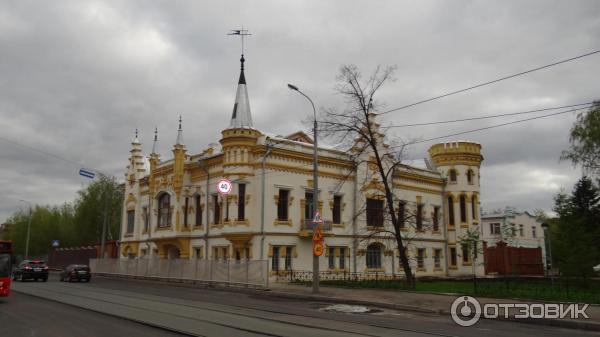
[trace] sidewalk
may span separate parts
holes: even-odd
[[[304,285],[297,285],[282,283],[271,283],[270,291],[264,292],[270,296],[289,298],[300,298],[310,300],[372,306],[400,310],[407,310],[435,314],[450,315],[450,310],[452,303],[459,295],[455,294],[440,294],[391,290],[345,288],[321,286],[319,294],[312,294],[312,288]],[[600,331],[600,305],[591,305],[585,310],[590,319],[515,319],[511,316],[507,319],[526,323],[539,324]],[[540,301],[526,301],[477,297],[476,299],[482,304],[491,303],[544,303]]]

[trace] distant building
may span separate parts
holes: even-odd
[[[184,144],[181,120],[170,158],[163,160],[156,151],[157,131],[147,166],[137,134],[132,143],[126,175],[120,252],[122,257],[156,256],[160,258],[205,259],[238,261],[244,259],[268,260],[270,273],[312,269],[312,229],[311,224],[313,191],[312,164],[313,140],[303,132],[297,132],[285,137],[268,135],[253,126],[242,57],[242,66],[230,124],[222,129],[220,143],[212,143],[199,154],[188,154]],[[465,141],[434,144],[429,150],[429,158],[418,165],[400,165],[391,177],[397,210],[415,225],[402,224],[402,232],[408,243],[408,250],[416,276],[450,276],[471,275],[474,263],[478,274],[483,274],[481,253],[474,262],[468,245],[462,246],[459,239],[469,230],[479,230],[481,144]],[[378,175],[372,153],[358,151],[365,145],[358,140],[353,147],[344,151],[325,147],[319,147],[319,213],[329,222],[323,225],[325,253],[320,260],[320,269],[334,271],[402,273],[395,243],[384,230],[393,230],[385,214],[383,185]],[[233,190],[226,196],[217,193],[217,180],[226,178],[233,182]],[[379,131],[382,149],[386,147],[384,131]]]
[[[526,211],[520,212],[511,207],[506,207],[505,209],[488,212],[484,212],[482,216],[481,227],[483,241],[489,246],[495,246],[497,242],[502,241],[513,247],[542,248],[542,255],[545,256],[545,246],[544,233],[540,223],[535,216]]]

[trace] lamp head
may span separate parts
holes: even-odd
[[[541,226],[544,231],[548,230],[549,226],[549,224],[545,222],[541,224]]]
[[[298,87],[294,86],[296,85],[290,84],[288,83],[287,85],[289,89],[297,91],[299,91]]]

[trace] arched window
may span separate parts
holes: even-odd
[[[477,198],[475,194],[474,196],[473,194],[471,202],[472,210],[472,219],[474,220],[478,219],[476,211]]]
[[[167,227],[171,225],[171,214],[170,195],[167,193],[163,193],[158,200],[158,227]]]
[[[456,183],[457,181],[457,173],[455,169],[451,169],[450,171],[449,169],[449,179],[451,183]]]
[[[453,200],[452,196],[449,196],[447,200],[448,206],[448,212],[449,226],[454,226],[455,224],[455,217]]]
[[[465,195],[461,195],[460,198],[460,215],[461,223],[465,223],[467,222],[466,207],[466,199]]]
[[[366,260],[367,268],[372,269],[377,269],[381,268],[382,264],[381,263],[381,245],[376,243],[371,243],[367,248],[366,256]]]
[[[473,172],[470,168],[467,172],[467,180],[468,184],[473,184]]]

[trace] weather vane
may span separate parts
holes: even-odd
[[[242,26],[242,29],[236,30],[230,30],[231,32],[226,35],[236,35],[241,37],[241,44],[242,50],[241,49],[242,56],[244,53],[244,37],[246,36],[253,35],[249,33],[248,34],[248,30],[244,30]]]

